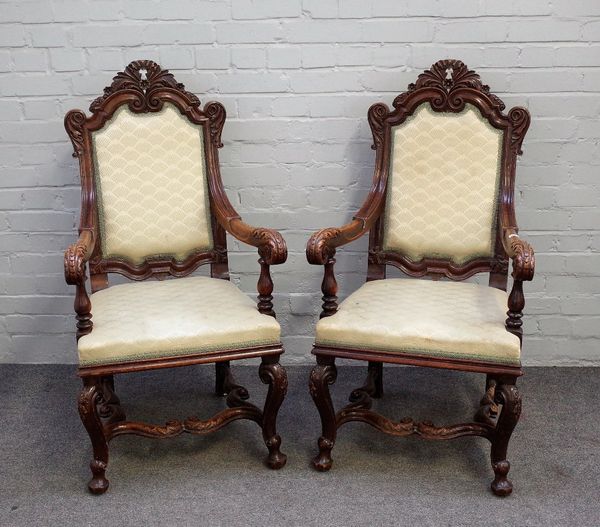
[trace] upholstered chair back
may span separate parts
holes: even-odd
[[[193,123],[173,104],[166,102],[159,111],[134,114],[127,105],[120,106],[102,128],[91,133],[94,177],[102,258],[125,260],[137,264],[150,258],[165,257],[182,261],[194,252],[211,250],[213,246],[209,197],[207,185],[203,127]]]
[[[445,259],[459,265],[477,258],[493,257],[496,238],[497,209],[501,180],[503,131],[493,127],[476,106],[467,103],[460,112],[435,111],[428,102],[423,102],[400,124],[391,127],[391,135],[386,203],[384,211],[383,249],[400,253],[412,261],[428,258]]]

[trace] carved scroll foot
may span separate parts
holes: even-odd
[[[357,402],[367,396],[370,398],[381,398],[383,395],[383,364],[379,362],[369,362],[368,367],[367,377],[363,386],[353,391],[348,399],[352,402]]]
[[[335,412],[329,390],[329,385],[333,384],[337,377],[337,372],[335,364],[335,359],[332,357],[318,357],[317,364],[311,371],[309,383],[309,387],[311,395],[320,415],[322,426],[322,434],[318,441],[319,453],[313,460],[313,466],[320,471],[327,471],[331,468],[333,461],[331,456],[331,452],[335,443],[337,428]]]
[[[223,375],[221,389],[224,395],[226,393],[226,403],[229,408],[245,407],[254,409],[260,412],[254,405],[248,402],[249,394],[247,389],[236,382],[230,367],[229,362],[227,362],[223,368],[222,375]]]
[[[115,392],[114,379],[112,375],[101,377],[102,393],[102,399],[98,407],[98,413],[102,419],[105,419],[107,423],[118,423],[126,420],[126,415],[122,407],[119,399]]]
[[[495,398],[495,402],[502,405],[502,409],[499,415],[495,431],[492,437],[491,458],[492,467],[495,473],[495,477],[491,485],[492,492],[499,496],[508,496],[512,491],[513,487],[511,482],[507,479],[507,475],[510,469],[510,464],[507,459],[507,450],[509,441],[513,431],[519,419],[521,411],[521,397],[514,383],[516,381],[510,380],[511,384],[498,384],[496,388]]]
[[[495,478],[491,484],[491,488],[494,494],[501,497],[507,496],[511,494],[513,489],[513,486],[511,481],[507,479],[507,475],[510,469],[510,462],[506,461],[501,461],[492,465],[495,474]]]
[[[104,433],[102,422],[98,411],[98,407],[103,401],[103,392],[101,380],[95,379],[84,381],[84,387],[80,393],[78,403],[78,408],[82,422],[87,431],[92,443],[93,451],[93,459],[90,464],[92,475],[92,479],[88,482],[88,487],[91,493],[96,494],[103,494],[108,489],[109,483],[105,476],[105,473],[108,462],[108,443]]]
[[[269,467],[273,469],[280,469],[286,464],[287,456],[280,451],[281,439],[276,430],[276,422],[278,412],[287,392],[288,381],[286,372],[284,367],[279,364],[278,357],[264,357],[259,368],[259,376],[262,382],[269,385],[268,391],[263,411],[262,426],[263,438],[268,449],[269,453],[266,462]]]
[[[98,495],[102,494],[106,492],[109,486],[109,481],[106,479],[105,474],[107,464],[99,460],[95,459],[90,462],[90,467],[93,476],[91,480],[89,481],[88,486],[89,491],[93,494]]]
[[[321,472],[325,472],[330,470],[333,464],[333,460],[331,456],[331,452],[334,445],[333,441],[322,436],[318,440],[319,453],[313,460],[312,462],[315,469]]]
[[[496,418],[498,414],[498,406],[494,401],[496,385],[496,380],[488,376],[486,383],[486,392],[480,402],[480,405],[474,417],[475,422],[485,423],[495,427]]]

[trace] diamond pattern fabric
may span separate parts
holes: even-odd
[[[425,257],[449,259],[459,264],[475,258],[493,254],[495,236],[496,200],[498,190],[502,147],[502,131],[493,128],[474,106],[468,104],[462,113],[435,113],[427,104],[423,104],[406,122],[391,129],[393,139],[384,232],[384,250],[400,252],[415,262]]]
[[[416,354],[430,357],[474,359],[484,362],[520,365],[520,343],[518,337],[508,332],[505,328],[508,295],[503,291],[486,286],[462,282],[435,282],[427,280],[386,279],[368,282],[342,302],[337,313],[318,322],[316,329],[316,344],[345,348],[375,350],[400,354]]]
[[[93,133],[95,175],[98,198],[103,256],[124,259],[139,263],[152,256],[171,256],[181,261],[193,251],[212,249],[212,244],[204,154],[202,129],[190,122],[172,105],[166,103],[161,112],[134,114],[125,105],[117,111],[103,129]]]
[[[280,327],[275,318],[258,312],[256,304],[229,281],[204,277],[189,277],[162,281],[149,281],[116,285],[95,293],[91,296],[93,320],[93,329],[91,333],[80,338],[78,342],[79,359],[82,366],[97,365],[182,356],[210,351],[247,348],[280,344]]]

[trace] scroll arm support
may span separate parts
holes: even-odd
[[[86,265],[93,252],[95,242],[92,230],[83,230],[77,242],[69,246],[65,252],[64,259],[64,269],[65,279],[68,284],[76,286],[76,292],[74,304],[74,309],[76,313],[77,325],[77,339],[91,332],[93,327],[91,310],[92,306],[86,288],[86,282],[87,278],[86,269]]]
[[[261,271],[257,285],[258,297],[258,310],[263,314],[275,316],[272,299],[273,284],[270,273],[270,266],[284,263],[287,259],[287,247],[285,241],[280,233],[273,229],[249,226],[237,216],[222,220],[221,222],[226,231],[237,239],[258,249]]]
[[[505,229],[503,240],[504,249],[513,262],[513,286],[508,301],[508,307],[507,318],[505,324],[508,331],[522,338],[522,314],[525,304],[525,300],[523,292],[523,281],[529,281],[533,279],[535,268],[535,258],[533,249],[531,245],[519,237],[516,229]]]
[[[335,278],[334,269],[336,248],[346,244],[358,238],[367,232],[371,223],[363,218],[356,217],[348,224],[339,228],[328,228],[315,232],[310,238],[307,244],[306,253],[308,262],[314,265],[324,265],[324,275],[321,288],[323,293],[322,300],[323,300],[321,318],[335,314],[338,308],[337,299],[338,284]]]

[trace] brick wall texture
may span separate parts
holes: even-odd
[[[419,72],[441,58],[458,58],[480,72],[484,81],[511,106],[522,105],[531,110],[532,123],[518,168],[516,200],[521,231],[537,250],[537,276],[527,285],[524,364],[600,365],[600,3],[596,0],[404,0],[263,0],[199,1],[77,0],[33,2],[19,0],[0,3],[0,362],[72,362],[76,361],[72,289],[65,285],[62,271],[63,251],[75,238],[79,201],[78,171],[61,121],[68,109],[86,107],[130,60],[145,58],[159,62],[203,100],[221,100],[228,113],[221,156],[223,177],[230,199],[249,223],[280,229],[289,244],[289,262],[275,269],[276,307],[284,332],[288,363],[307,363],[318,310],[322,269],[307,265],[303,250],[311,230],[344,224],[361,203],[370,184],[374,160],[365,112],[373,102],[390,102]],[[339,252],[337,268],[342,297],[357,289],[366,275],[366,238]],[[232,277],[246,293],[254,293],[258,270],[254,249],[230,241]]]

